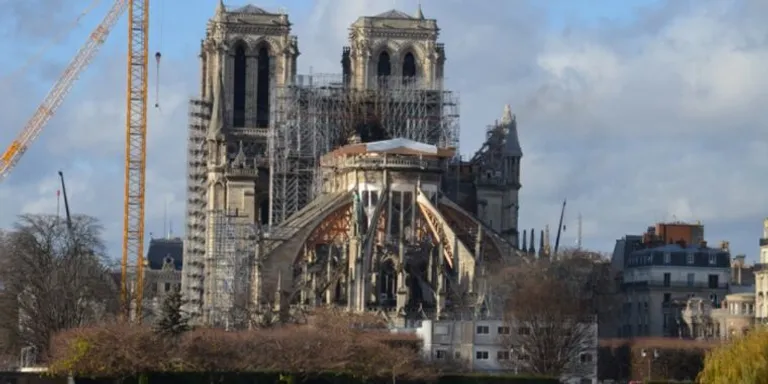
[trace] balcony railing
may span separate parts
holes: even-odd
[[[647,281],[626,282],[622,283],[622,288],[631,288],[635,289],[650,288],[663,288],[686,289],[727,289],[730,285],[727,283],[710,284],[709,282],[666,281],[662,280],[645,280]]]

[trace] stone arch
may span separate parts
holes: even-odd
[[[402,66],[404,63],[406,55],[412,54],[415,59],[415,63],[417,68],[417,75],[422,75],[423,71],[423,64],[426,58],[424,51],[418,44],[412,42],[408,42],[398,47],[396,54],[398,61],[398,66],[402,71]]]
[[[215,181],[212,187],[214,198],[214,205],[215,209],[226,209],[226,189],[223,181]]]
[[[274,63],[276,59],[274,47],[267,39],[260,39],[253,44],[253,49],[257,58],[255,74],[256,78],[256,92],[255,109],[256,127],[261,128],[268,128],[270,117],[270,102],[271,84],[274,79]]]
[[[489,234],[484,228],[485,234],[483,242],[492,246],[493,252],[492,253],[496,260],[491,259],[491,261],[500,261],[504,259],[505,253],[505,249],[500,242],[500,240]],[[472,225],[476,225],[476,220],[471,215],[464,211],[456,208],[452,206],[443,204],[442,207],[450,211],[456,215],[456,217],[467,223],[472,223]],[[469,247],[473,249],[473,244],[464,244]]]
[[[294,265],[300,264],[304,256],[304,250],[320,243],[327,243],[335,241],[344,242],[348,241],[347,235],[346,231],[350,225],[352,205],[351,201],[345,200],[344,202],[336,205],[316,217],[313,224],[307,227],[307,230],[296,234],[290,242],[298,245],[293,254],[292,259]]]
[[[409,84],[416,81],[419,72],[418,67],[418,62],[416,56],[411,52],[407,52],[403,57],[401,61],[401,72],[402,80],[403,84]]]
[[[414,59],[415,69],[415,73],[413,77],[416,79],[423,79],[427,77],[429,69],[425,65],[428,56],[425,52],[422,45],[415,42],[408,42],[400,47],[398,54],[399,62],[398,62],[400,74],[404,78],[404,82],[407,82],[406,77],[407,79],[406,67],[408,55],[412,55]]]
[[[232,109],[233,107],[232,124],[235,127],[241,127],[245,126],[245,116],[247,95],[248,73],[248,59],[250,48],[248,43],[244,40],[240,39],[235,39],[231,45],[231,54],[233,59]]]
[[[264,37],[259,37],[257,38],[253,38],[249,40],[249,44],[251,48],[251,51],[254,56],[259,54],[259,51],[265,47],[270,57],[274,57],[277,52],[277,48],[275,42],[268,38]]]
[[[397,68],[395,58],[397,51],[392,45],[385,41],[379,43],[372,47],[371,52],[371,56],[369,60],[369,73],[371,78],[378,79],[381,77],[379,69],[382,54],[386,54],[389,59],[390,66],[389,75],[396,75],[396,72],[392,69]]]

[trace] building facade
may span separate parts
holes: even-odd
[[[728,340],[747,334],[753,327],[755,323],[755,294],[751,292],[737,293],[727,295],[721,304],[721,307],[713,310],[711,316],[714,327],[716,337]]]
[[[179,238],[151,238],[145,259],[143,299],[142,306],[142,322],[153,324],[161,310],[163,301],[169,293],[181,290],[181,283],[183,263],[183,240]],[[135,290],[135,285],[131,285],[131,291]],[[135,316],[135,311],[131,311],[131,316]]]
[[[768,308],[766,305],[766,299],[768,296],[768,267],[768,218],[766,218],[763,223],[763,232],[762,236],[759,240],[760,253],[759,254],[759,263],[754,267],[755,285],[755,300],[756,308],[755,313],[756,321],[761,324],[764,324],[768,322]]]
[[[498,320],[450,321],[434,321],[424,320],[413,330],[423,341],[424,355],[430,360],[440,362],[454,362],[466,365],[471,371],[490,372],[507,372],[522,373],[526,371],[527,365],[531,358],[523,349],[510,346],[508,340],[510,333],[526,331],[520,327],[511,326],[510,322]],[[583,350],[573,357],[573,362],[561,376],[563,382],[576,384],[597,383],[597,357],[598,335],[597,323],[585,325],[591,330],[586,333]]]
[[[460,285],[477,300],[473,270],[484,253],[509,256],[517,246],[521,150],[517,134],[517,122],[509,107],[504,109],[501,119],[487,128],[487,141],[470,161],[460,161],[454,150],[458,147],[458,97],[444,87],[445,46],[439,42],[437,20],[426,18],[420,8],[412,15],[395,9],[375,16],[358,18],[350,27],[349,45],[342,48],[340,75],[297,75],[299,49],[288,16],[251,5],[229,9],[219,2],[201,45],[201,96],[190,102],[188,165],[187,232],[182,288],[188,312],[202,323],[219,324],[238,307],[278,308],[332,301],[364,310],[372,302],[394,300],[397,313],[409,312],[406,307],[425,305],[411,301],[413,297],[431,296],[429,306],[438,305],[437,279],[411,292],[404,287],[406,280],[416,287],[412,272],[400,272],[396,279],[365,270],[366,284],[353,286],[358,268],[339,269],[336,260],[322,272],[303,265],[362,253],[338,242],[352,235],[373,245],[360,231],[355,235],[336,229],[336,236],[314,234],[311,241],[298,235],[350,221],[354,206],[364,206],[372,216],[380,201],[386,201],[387,228],[369,238],[382,239],[377,245],[402,263],[413,244],[425,241],[427,229],[434,241],[454,244],[445,256],[431,259],[434,265],[417,267],[418,271],[438,270],[437,262],[459,260],[465,272],[451,271],[457,275],[467,272]],[[392,150],[415,147],[452,152],[451,156],[425,160],[430,155],[417,151],[386,154],[371,149],[343,159],[358,163],[357,169],[379,175],[360,158],[386,156],[406,162],[432,164],[420,171],[388,162],[390,175],[410,174],[411,182],[404,184],[394,181],[353,180],[351,171],[320,164],[334,150],[367,143],[395,143],[408,143]],[[428,207],[428,203],[449,207],[447,214]],[[320,221],[307,221],[307,215],[321,215]],[[406,241],[396,241],[391,236],[410,235]],[[415,228],[423,213],[425,228]],[[329,208],[337,208],[330,216],[321,216]],[[392,286],[378,293],[380,284]],[[302,249],[293,250],[300,238]],[[487,245],[476,245],[487,237]],[[430,251],[422,250],[423,261]]]
[[[672,233],[677,237],[667,238],[660,235],[653,226],[638,240],[630,242],[625,238],[614,255],[614,264],[618,264],[615,260],[621,259],[621,271],[623,304],[616,336],[623,337],[654,336],[679,336],[685,323],[680,316],[681,311],[688,305],[688,300],[695,297],[704,298],[710,307],[717,308],[729,290],[731,277],[731,258],[726,242],[717,248],[708,247],[703,240],[703,226],[696,224],[688,225],[693,229],[679,230],[688,224],[674,223],[677,230],[670,230],[671,225],[659,225],[667,234]],[[693,244],[686,241],[698,240]]]

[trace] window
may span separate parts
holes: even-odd
[[[581,363],[591,363],[593,359],[592,358],[592,354],[587,353],[583,353],[581,354],[580,355],[580,359]]]
[[[671,273],[664,273],[663,278],[663,284],[665,287],[669,287],[671,283]]]
[[[695,281],[695,274],[693,273],[688,273],[687,276],[687,284],[689,287],[694,285]]]
[[[522,336],[530,335],[530,328],[526,327],[520,327],[518,330],[518,334]]]
[[[435,355],[436,359],[445,359],[447,355],[447,352],[444,350],[436,350]]]
[[[671,300],[671,293],[664,293],[663,299],[664,303],[669,303]]]
[[[485,360],[489,359],[489,352],[487,351],[477,351],[476,354],[476,359],[479,360]]]
[[[709,264],[711,265],[715,265],[717,260],[716,255],[717,254],[711,253],[709,255]]]
[[[671,262],[671,253],[667,252],[665,252],[664,255],[664,264],[670,264]]]
[[[479,334],[489,334],[489,327],[487,326],[477,326],[476,329],[476,333]]]
[[[510,328],[506,326],[499,326],[497,330],[498,334],[503,335],[509,334],[510,332]]]
[[[169,292],[171,289],[171,283],[165,283],[164,287],[164,291],[167,292]]]
[[[716,274],[711,274],[709,275],[708,276],[708,284],[709,288],[714,289],[720,288],[719,287],[719,276]]]
[[[269,49],[263,44],[258,51],[258,56],[256,76],[256,122],[258,128],[266,128],[269,126],[270,100],[270,83],[271,61]]]
[[[692,253],[687,253],[686,257],[687,263],[687,264],[691,265],[694,264],[694,254]]]
[[[497,354],[497,359],[498,361],[502,361],[509,360],[510,356],[510,352],[508,351],[498,351]]]

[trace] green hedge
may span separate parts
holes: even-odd
[[[679,381],[655,380],[651,380],[653,381],[648,381],[644,383],[647,384],[694,384],[694,382],[692,381]]]
[[[226,373],[186,373],[180,374],[164,373],[146,374],[146,379],[142,380],[138,377],[123,379],[122,384],[269,384],[392,384],[392,379],[363,379],[349,375],[333,374],[319,374],[315,375],[305,374],[255,373],[230,374]],[[556,379],[503,375],[488,375],[472,374],[470,375],[446,375],[437,379],[433,384],[556,384],[560,382]],[[117,382],[113,379],[91,379],[77,378],[75,384],[112,384]],[[419,381],[409,381],[397,379],[397,384],[432,384]]]

